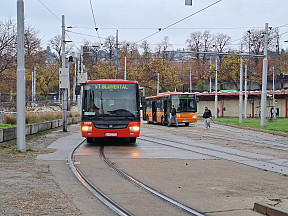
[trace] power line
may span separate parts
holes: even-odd
[[[61,22],[63,21],[56,15],[54,15],[56,14],[52,12],[41,0],[38,0],[49,12]]]
[[[208,28],[202,27],[193,27],[195,28],[187,27],[181,27],[179,28],[170,28],[168,29],[175,30],[185,30],[190,29],[195,30],[199,29],[206,30],[223,30],[228,29],[226,30],[237,29],[263,29],[263,27],[206,27]],[[118,29],[123,30],[155,30],[155,29],[159,30],[159,28],[153,27],[116,27],[102,27],[104,28],[99,27],[98,29],[105,30],[120,30]],[[74,26],[70,26],[70,28],[90,29],[94,29],[96,28],[88,27]]]
[[[162,29],[163,28],[159,28],[158,31],[136,42],[136,43],[140,43],[139,42],[147,39],[148,38],[157,34],[161,31],[165,30],[183,21],[201,12],[213,6],[222,1],[223,0],[219,0],[215,2],[196,12],[180,20],[177,20],[179,21],[173,23]]]
[[[95,35],[84,34],[85,33],[75,32],[76,31],[66,30],[68,32],[72,33],[72,34],[83,35],[83,36],[96,37],[96,38],[99,38],[98,36],[95,36]],[[102,39],[105,39],[105,38],[102,38]],[[101,37],[100,38],[101,38]]]
[[[102,44],[99,34],[98,29],[96,25],[96,21],[93,8],[92,4],[92,0],[90,0],[90,5],[93,18],[95,28],[100,44],[100,48],[102,45]]]
[[[80,53],[81,49],[77,47],[75,43],[74,43],[66,31],[66,36],[70,39],[74,47],[75,47]]]
[[[62,23],[62,20],[54,13],[40,0],[38,0],[48,11]],[[71,40],[74,47],[80,51],[80,50],[75,44],[66,32],[66,36]]]

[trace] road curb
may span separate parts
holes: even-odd
[[[254,211],[255,211],[262,214],[269,216],[288,216],[288,211],[286,211],[276,207],[274,207],[266,203],[254,203]]]
[[[288,133],[279,132],[275,131],[271,131],[262,129],[251,128],[238,126],[236,125],[225,124],[223,123],[215,122],[215,124],[217,124],[227,126],[236,128],[245,129],[249,130],[262,132],[271,134],[276,135],[287,137],[288,137]]]

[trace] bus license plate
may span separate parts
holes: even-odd
[[[116,137],[117,135],[117,133],[106,133],[103,135],[111,137]]]

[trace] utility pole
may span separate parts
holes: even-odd
[[[62,90],[63,95],[62,100],[62,107],[63,115],[62,113],[63,127],[63,132],[67,132],[67,92],[68,86],[69,85],[65,86],[64,87]],[[66,63],[65,46],[65,17],[66,16],[62,15],[62,56],[61,54],[62,60],[62,69],[65,69],[62,71],[67,71],[66,70]],[[67,82],[68,85],[68,77],[69,72],[68,71],[67,77],[64,78],[64,82]],[[66,76],[66,72],[65,72],[65,76]]]
[[[218,103],[218,98],[217,87],[218,83],[217,76],[218,71],[217,71],[218,69],[217,62],[218,64],[217,60],[218,56],[216,56],[216,60],[215,67],[216,71],[215,78],[215,113],[214,115],[216,119],[217,117],[217,111],[218,105],[217,107]]]
[[[265,41],[263,65],[262,80],[262,85],[261,102],[261,122],[260,126],[264,127],[266,124],[266,111],[267,93],[267,74],[268,62],[267,57],[268,35],[268,23],[266,23],[265,26]]]
[[[79,61],[78,62],[78,71],[77,80],[77,84],[80,84],[79,80],[81,71],[81,60],[82,56],[81,56],[82,54],[80,53]],[[82,101],[81,92],[80,95],[77,95],[77,100],[78,112],[81,116],[81,101],[82,103],[81,99]],[[81,47],[81,53],[82,51],[82,45]],[[81,89],[82,91],[82,87],[81,85]]]
[[[33,94],[34,104],[35,106],[36,96],[36,72],[37,74],[36,65],[34,68],[34,80],[33,78],[34,82],[33,84],[34,86],[33,90],[34,90]]]
[[[245,90],[244,105],[244,117],[246,120],[247,116],[247,100],[248,99],[247,95],[248,97],[247,92],[247,65],[245,65]]]
[[[240,60],[240,84],[239,99],[239,122],[241,125],[242,121],[242,117],[243,103],[243,59],[241,55]],[[241,54],[242,52],[242,45],[241,47]]]
[[[209,93],[212,93],[212,85],[211,74],[211,70],[210,70],[210,74],[209,85]],[[210,58],[210,69],[211,69],[211,64],[212,66],[211,59],[211,55]]]
[[[75,96],[76,83],[77,69],[77,67],[76,58],[74,59],[75,63],[75,67],[74,70],[75,68],[74,72],[73,85],[73,102],[76,102],[76,94]]]
[[[183,84],[184,80],[183,67],[183,55],[182,57],[182,92],[184,92],[184,82]]]
[[[24,4],[23,0],[17,0],[17,150],[21,151],[22,152],[26,152],[25,139],[26,132],[25,123],[25,70],[24,47]]]
[[[189,76],[190,74],[190,87],[189,90],[190,88],[190,93],[192,93],[192,83],[191,70]]]
[[[157,96],[159,93],[159,73],[158,71],[157,78]]]
[[[68,61],[68,88],[67,95],[68,93],[67,104],[67,110],[70,111],[71,103],[71,92],[70,77],[70,64]]]
[[[35,65],[34,67],[34,72],[32,69],[31,83],[32,88],[31,95],[31,106],[34,107],[34,79]]]
[[[127,59],[125,55],[125,67],[124,80],[126,80],[127,76]]]
[[[119,52],[119,48],[118,45],[119,47],[118,40],[118,30],[116,30],[116,79],[118,79],[119,73],[119,57],[118,56]]]
[[[251,35],[251,31],[249,30],[247,31],[249,35],[249,40],[248,41],[249,45],[248,43],[249,50],[249,54],[248,67],[249,67],[248,72],[248,78],[249,80],[248,81],[249,91],[251,91],[251,72],[250,74],[251,68],[250,63],[251,59],[250,54],[251,44],[250,39]]]
[[[275,101],[275,69],[273,66],[273,110],[272,115],[273,113],[273,119],[276,119],[276,114],[275,110],[276,112]]]

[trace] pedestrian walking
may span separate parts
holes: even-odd
[[[172,107],[172,108],[170,112],[171,114],[170,122],[169,122],[168,126],[169,128],[173,120],[175,121],[177,128],[178,126],[178,124],[176,116],[176,110],[173,104]]]
[[[210,110],[209,111],[208,107],[205,107],[205,110],[203,114],[204,121],[205,125],[205,129],[208,129],[208,126],[210,129],[210,120],[212,116],[212,114]]]

